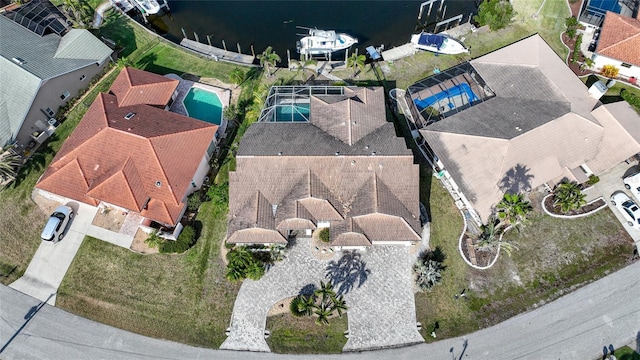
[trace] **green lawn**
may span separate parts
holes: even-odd
[[[226,268],[220,256],[220,247],[226,231],[226,204],[203,203],[197,218],[202,224],[202,234],[196,245],[185,253],[178,255],[142,255],[89,237],[85,239],[59,289],[56,306],[78,315],[140,334],[206,347],[218,347],[226,337],[225,330],[229,325],[234,302],[240,284],[228,282],[225,278]]]
[[[347,340],[343,333],[347,330],[347,315],[343,315],[342,318],[334,318],[330,319],[329,325],[316,325],[314,317],[305,317],[297,318],[288,313],[280,315],[267,317],[267,329],[270,330],[270,337],[266,340],[272,351],[276,353],[296,353],[300,354],[323,353],[340,353]]]
[[[635,351],[631,348],[627,346],[614,350],[614,354],[618,360],[640,360],[640,353],[639,353]]]

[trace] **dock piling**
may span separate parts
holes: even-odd
[[[207,41],[209,46],[213,46],[211,44],[210,35],[208,34],[206,35]]]
[[[184,38],[187,38],[186,32],[185,32],[184,28],[181,28],[182,33]]]
[[[243,53],[241,52],[241,48],[238,42],[237,45],[238,53]]]
[[[196,32],[194,30],[194,37],[197,42],[201,42],[199,40],[199,38]]]
[[[253,58],[254,57],[256,56],[254,51],[254,47],[252,43],[250,46],[250,47]]]
[[[225,51],[227,51],[226,45],[224,40],[222,40],[222,44]]]

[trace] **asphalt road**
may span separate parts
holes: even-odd
[[[460,359],[594,359],[602,357],[602,347],[612,344],[616,347],[632,343],[637,349],[640,338],[640,261],[620,271],[535,310],[518,316],[495,326],[458,338],[403,348],[369,352],[316,356],[322,359]],[[241,359],[305,359],[312,356],[297,356],[212,350],[193,347],[172,342],[149,338],[123,331],[73,315],[4,286],[0,286],[0,358],[5,359]]]

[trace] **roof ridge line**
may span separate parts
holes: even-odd
[[[157,153],[153,144],[149,138],[144,138],[150,147],[159,168],[163,176],[168,188],[170,193],[178,206],[181,202],[177,199],[175,194],[173,190],[169,184],[169,180],[165,170],[162,165],[159,158],[158,153]]]
[[[616,47],[633,39],[640,36],[640,32],[638,32],[630,37],[623,39],[604,48],[598,51],[598,52],[602,52],[607,50],[613,47]]]

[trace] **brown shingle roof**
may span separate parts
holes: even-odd
[[[286,244],[287,240],[277,231],[255,227],[253,228],[242,229],[235,232],[227,239],[227,243],[234,244]]]
[[[628,63],[640,66],[640,20],[620,15],[616,13],[608,11],[605,16],[601,31],[599,40],[596,51],[597,54],[616,59]]]
[[[179,83],[179,80],[172,79],[145,71],[127,67],[120,72],[109,91],[116,95],[118,100],[119,106],[126,106],[144,104],[158,106],[166,106]]]
[[[190,186],[193,175],[200,164],[214,136],[217,126],[146,105],[118,106],[115,95],[100,94],[88,110],[84,117],[56,155],[36,186],[41,189],[73,199],[94,205],[102,201],[139,212],[144,216],[161,223],[175,225],[185,206],[183,199]],[[129,112],[137,114],[128,120],[123,118]]]

